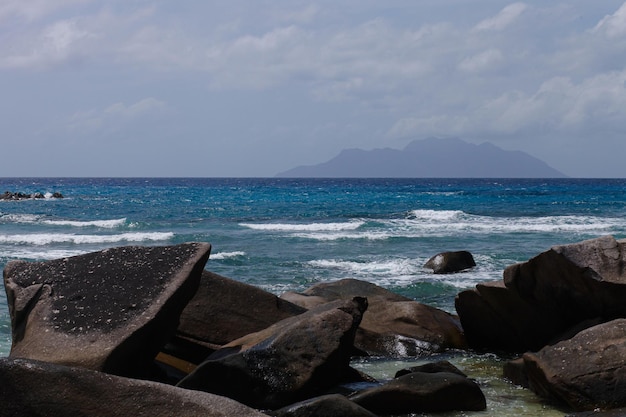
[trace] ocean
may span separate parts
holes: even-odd
[[[554,246],[607,235],[626,239],[626,179],[295,179],[251,178],[0,178],[0,192],[44,193],[46,198],[0,202],[0,269],[12,259],[35,261],[66,257],[117,246],[136,245],[168,245],[191,241],[211,242],[213,251],[205,269],[279,294],[286,291],[300,291],[316,283],[345,278],[362,279],[452,313],[455,294],[480,282],[500,279],[505,266],[524,261]],[[561,411],[537,399],[534,394],[511,385],[501,378],[501,357],[449,351],[436,357],[395,360],[375,358],[356,361],[355,366],[380,378],[390,378],[400,366],[444,358],[473,373],[489,396],[487,413],[451,413],[438,415],[453,416],[527,415],[538,416],[564,415]],[[433,254],[454,250],[471,251],[478,266],[467,272],[449,275],[434,275],[422,266]],[[10,352],[10,320],[4,291],[0,291],[0,357]],[[54,192],[60,192],[65,198],[52,198]]]

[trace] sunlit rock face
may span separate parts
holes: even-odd
[[[41,262],[12,261],[4,268],[4,278],[12,324],[13,345],[9,356],[33,359],[52,363],[76,366],[122,375],[135,376],[148,373],[153,359],[161,347],[175,332],[181,311],[196,292],[204,266],[209,257],[211,245],[205,243],[188,243],[180,245],[156,247],[119,247],[73,257]]]

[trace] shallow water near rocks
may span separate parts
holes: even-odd
[[[542,399],[529,390],[515,385],[502,376],[502,367],[506,360],[491,354],[482,355],[456,351],[421,358],[407,359],[366,358],[353,361],[352,366],[382,382],[392,379],[398,370],[441,360],[447,360],[477,382],[486,397],[487,403],[487,409],[479,412],[473,411],[456,411],[436,413],[415,413],[397,416],[406,417],[510,417],[516,416],[533,417],[563,417],[567,411]]]

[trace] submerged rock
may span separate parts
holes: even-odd
[[[381,386],[365,390],[350,397],[351,400],[372,412],[376,414],[401,414],[427,412],[460,411],[481,411],[486,409],[486,400],[479,386],[473,381],[457,373],[443,372],[428,373],[424,372],[413,372],[399,377]]]
[[[206,391],[229,397],[253,407],[274,409],[321,394],[325,390],[345,381],[346,377],[355,374],[349,365],[355,332],[367,307],[367,301],[361,298],[324,305],[297,316],[285,319],[260,332],[254,333],[234,341],[212,355],[177,385],[184,388]]]
[[[4,417],[72,417],[79,416],[102,417],[119,417],[124,416],[143,417],[166,416],[191,417],[230,417],[234,416],[249,417],[262,417],[266,415],[227,398],[205,393],[190,391],[163,384],[120,377],[81,368],[77,368],[23,359],[0,358],[0,415]]]
[[[424,267],[427,268],[432,269],[434,274],[446,274],[460,272],[472,268],[477,265],[471,253],[467,251],[452,251],[450,252],[442,252],[432,257],[425,263]]]
[[[295,304],[309,308],[335,300],[348,299],[356,296],[367,297],[369,305],[357,332],[354,346],[372,355],[397,356],[416,356],[444,350],[448,348],[464,348],[466,344],[458,317],[433,307],[428,306],[387,290],[374,284],[354,279],[344,279],[338,281],[314,285],[301,293],[286,292],[281,297]]]
[[[11,261],[4,268],[4,279],[11,319],[13,339],[10,356],[33,359],[53,363],[87,368],[125,376],[144,376],[151,372],[153,359],[160,349],[175,332],[180,314],[197,289],[202,271],[209,256],[211,246],[206,243],[187,243],[174,246],[152,247],[119,247],[73,257],[41,262]]]

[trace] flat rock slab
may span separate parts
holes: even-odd
[[[0,363],[0,415],[4,417],[74,417],[79,416],[102,417],[144,417],[167,416],[190,417],[262,417],[266,415],[227,398],[205,393],[186,390],[163,384],[120,377],[81,368],[76,368],[23,359],[1,358]]]
[[[76,366],[127,376],[145,373],[161,347],[175,332],[180,314],[197,289],[203,268],[209,256],[211,247],[208,243],[188,243],[172,246],[146,247],[119,247],[78,256],[42,262],[11,261],[4,268],[4,278],[12,325],[13,342],[10,356],[26,358],[67,365]]]

